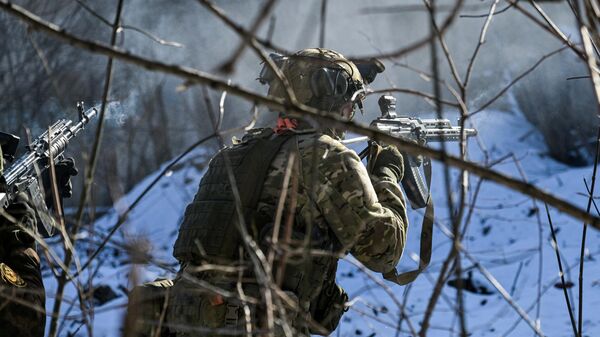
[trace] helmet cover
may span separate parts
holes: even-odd
[[[343,105],[351,101],[353,95],[359,90],[363,89],[363,79],[359,70],[355,64],[336,51],[322,48],[311,48],[301,50],[279,62],[281,71],[287,79],[298,102],[322,110],[335,112]],[[284,86],[278,78],[274,78],[270,83],[268,95],[284,98],[288,97]]]

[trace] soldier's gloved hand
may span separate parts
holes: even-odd
[[[369,173],[378,177],[388,177],[397,182],[402,180],[404,172],[403,157],[396,147],[391,145],[383,146],[373,142],[370,145],[370,154],[368,160],[368,169]]]
[[[72,191],[71,176],[77,176],[78,172],[73,158],[69,157],[70,158],[64,158],[54,163],[55,172],[56,178],[56,182],[58,190],[60,196],[64,198],[70,198],[72,195]],[[46,199],[51,198],[52,192],[51,186],[50,167],[42,174],[43,184],[45,191]]]
[[[36,231],[37,225],[36,214],[27,195],[23,193],[19,193],[16,197],[6,209],[0,209],[0,245],[2,245],[4,249],[11,249],[15,247],[24,246],[28,247],[32,246],[35,241],[33,237],[25,232],[22,228],[27,228],[32,231]]]

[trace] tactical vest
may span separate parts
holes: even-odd
[[[275,136],[271,129],[262,129],[259,133],[246,141],[220,151],[211,161],[208,169],[200,183],[198,191],[193,201],[187,207],[185,213],[174,248],[174,255],[180,262],[187,261],[198,263],[207,259],[212,260],[237,260],[241,240],[237,225],[238,217],[236,211],[236,205],[228,172],[228,164],[233,174],[239,193],[245,222],[247,226],[253,224],[256,209],[270,164],[285,142],[291,138],[291,134]]]
[[[208,169],[200,183],[199,189],[193,201],[187,207],[174,248],[174,256],[181,262],[189,262],[199,265],[206,261],[220,263],[239,260],[239,248],[242,244],[237,224],[238,219],[227,166],[233,172],[241,201],[245,224],[256,235],[255,239],[261,243],[262,232],[268,231],[272,226],[272,218],[257,213],[257,207],[270,165],[287,140],[295,141],[296,134],[286,134],[274,136],[272,130],[266,129],[244,142],[222,150],[212,159]],[[301,307],[326,330],[315,330],[311,333],[327,334],[335,329],[345,309],[344,304],[348,299],[347,295],[335,282],[335,275],[337,267],[337,258],[328,256],[312,256],[303,263],[288,263],[281,289],[292,291],[298,298]],[[316,248],[328,249],[332,244],[328,234],[315,226],[310,234],[313,238],[312,242],[321,241]],[[302,239],[305,233],[293,232],[300,235],[297,239]]]

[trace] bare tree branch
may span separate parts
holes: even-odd
[[[544,30],[548,32],[554,36],[570,48],[578,56],[583,60],[585,60],[585,53],[568,39],[565,35],[560,32],[560,31],[548,26],[542,22],[532,14],[521,6],[518,0],[505,0],[509,3],[514,7]]]
[[[600,218],[593,216],[576,206],[566,201],[541,190],[530,183],[526,183],[472,162],[462,160],[448,154],[401,139],[363,125],[344,120],[339,117],[328,115],[323,112],[303,105],[295,106],[281,98],[273,97],[268,97],[246,90],[235,84],[228,85],[227,82],[195,69],[163,63],[132,54],[117,48],[113,48],[99,43],[82,39],[65,32],[56,25],[48,23],[18,6],[0,0],[0,7],[9,13],[22,19],[36,28],[42,30],[59,39],[80,48],[105,55],[152,70],[171,74],[193,82],[203,83],[215,88],[227,91],[238,96],[257,103],[263,104],[275,110],[292,112],[313,119],[327,126],[344,128],[349,131],[368,136],[375,140],[395,145],[401,149],[411,154],[428,156],[435,160],[440,160],[444,157],[448,165],[471,172],[485,179],[489,180],[547,203],[551,206],[576,218],[587,222],[595,228],[600,230]]]
[[[552,238],[552,245],[554,250],[556,254],[559,271],[559,275],[561,280],[562,287],[564,294],[568,312],[574,335],[575,336],[580,336],[578,333],[574,316],[573,311],[571,307],[571,302],[568,295],[567,290],[566,283],[564,277],[564,270],[562,266],[562,261],[560,255],[558,243],[556,238],[556,234],[547,204],[545,208],[551,230]]]
[[[259,9],[259,14],[251,26],[250,30],[247,33],[248,36],[255,36],[258,30],[264,21],[269,15],[272,11],[277,1],[278,0],[266,0],[262,8]],[[230,59],[225,62],[218,68],[225,73],[231,73],[234,69],[236,63],[241,56],[247,44],[245,41],[242,41],[236,49]]]
[[[353,56],[347,57],[352,61],[367,61],[373,58],[387,59],[392,58],[397,58],[405,55],[421,48],[429,44],[432,40],[436,39],[436,34],[431,34],[427,37],[412,43],[412,44],[394,51],[384,53],[380,53],[376,55],[360,56]],[[442,34],[450,27],[454,20],[457,16],[462,6],[464,0],[457,0],[452,8],[451,7],[450,13],[439,28],[439,33]]]
[[[493,103],[505,93],[513,86],[521,80],[532,72],[541,64],[547,59],[561,52],[570,47],[566,46],[562,47],[542,56],[536,63],[513,79],[511,82],[502,89],[494,96],[480,107],[470,114],[468,117],[471,117],[486,109],[488,107]]]

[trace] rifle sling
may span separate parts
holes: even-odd
[[[420,260],[418,268],[413,270],[401,273],[395,268],[390,272],[383,274],[384,279],[395,283],[399,285],[405,285],[414,281],[423,270],[426,269],[430,262],[432,250],[432,235],[434,219],[434,207],[430,192],[431,180],[431,158],[424,158],[423,166],[428,192],[427,203],[421,229],[420,242]]]

